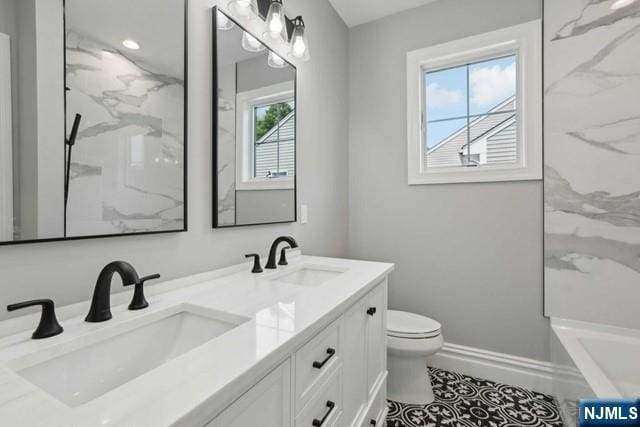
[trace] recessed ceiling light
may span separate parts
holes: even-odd
[[[622,8],[631,4],[635,2],[637,0],[617,0],[611,5],[611,9],[614,10],[616,10]]]
[[[131,50],[136,50],[140,49],[140,45],[136,42],[133,40],[127,39],[122,42],[123,46]]]

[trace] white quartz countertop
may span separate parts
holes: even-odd
[[[260,274],[250,274],[251,262],[150,286],[146,292],[150,307],[140,311],[126,310],[132,291],[112,296],[112,320],[101,323],[85,323],[84,318],[89,307],[89,301],[58,309],[58,317],[65,330],[61,335],[43,340],[29,339],[39,320],[38,314],[0,322],[0,424],[10,426],[160,426],[171,425],[202,426],[300,346],[335,319],[346,309],[392,271],[392,264],[298,255],[290,258],[290,265]],[[250,320],[214,339],[78,407],[69,407],[15,372],[16,362],[34,357],[42,361],[98,339],[103,334],[113,334],[136,323],[180,304],[189,304],[246,317]],[[317,286],[294,285],[277,279],[286,270],[290,271],[314,265],[346,271]]]

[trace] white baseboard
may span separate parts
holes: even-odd
[[[427,359],[429,366],[453,371],[493,381],[522,387],[542,393],[552,394],[552,363],[532,359],[449,343],[445,343],[441,351]]]

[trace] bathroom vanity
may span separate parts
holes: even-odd
[[[57,309],[65,333],[43,340],[29,339],[39,313],[0,322],[0,418],[9,425],[115,425],[160,426],[165,425],[226,427],[237,426],[382,426],[386,413],[386,356],[385,333],[387,298],[387,277],[393,268],[392,264],[304,256],[293,252],[288,266],[260,274],[251,274],[251,262],[161,283],[147,289],[149,308],[137,311],[127,310],[130,291],[112,295],[112,320],[99,323],[84,322],[88,301]]]

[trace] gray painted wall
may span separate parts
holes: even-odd
[[[268,222],[278,222],[291,221],[295,210],[294,206],[295,202],[295,197],[294,190],[282,189],[284,190],[245,190],[236,192],[236,219],[238,224],[251,224]]]
[[[243,254],[255,251],[265,254],[274,237],[285,233],[296,236],[305,252],[321,255],[340,256],[347,253],[347,157],[348,127],[347,87],[348,81],[347,28],[327,2],[314,0],[288,0],[287,9],[291,15],[304,15],[313,52],[312,61],[300,67],[298,76],[300,85],[298,97],[300,107],[298,148],[301,167],[298,180],[299,202],[309,205],[311,222],[305,225],[293,224],[217,230],[212,230],[211,145],[211,81],[210,8],[216,2],[209,0],[189,0],[189,31],[189,232],[155,236],[136,236],[107,239],[0,247],[0,307],[12,302],[42,297],[52,298],[61,305],[89,299],[100,268],[110,261],[120,258],[132,262],[142,274],[158,272],[166,279],[203,271],[245,261]],[[9,317],[5,311],[0,310],[0,320]],[[123,290],[115,283],[114,292]]]
[[[267,62],[268,54],[266,50],[264,55],[246,60],[237,63],[237,92],[240,93],[257,89],[289,81],[295,80],[295,72],[293,68],[288,67],[277,69],[269,66]]]
[[[349,253],[351,257],[396,262],[398,267],[390,279],[389,300],[391,308],[413,311],[435,318],[443,324],[445,341],[454,343],[548,361],[548,322],[542,315],[542,182],[532,182],[407,186],[406,110],[406,52],[436,44],[541,18],[543,6],[539,0],[448,0],[439,1],[352,29],[350,35]]]

